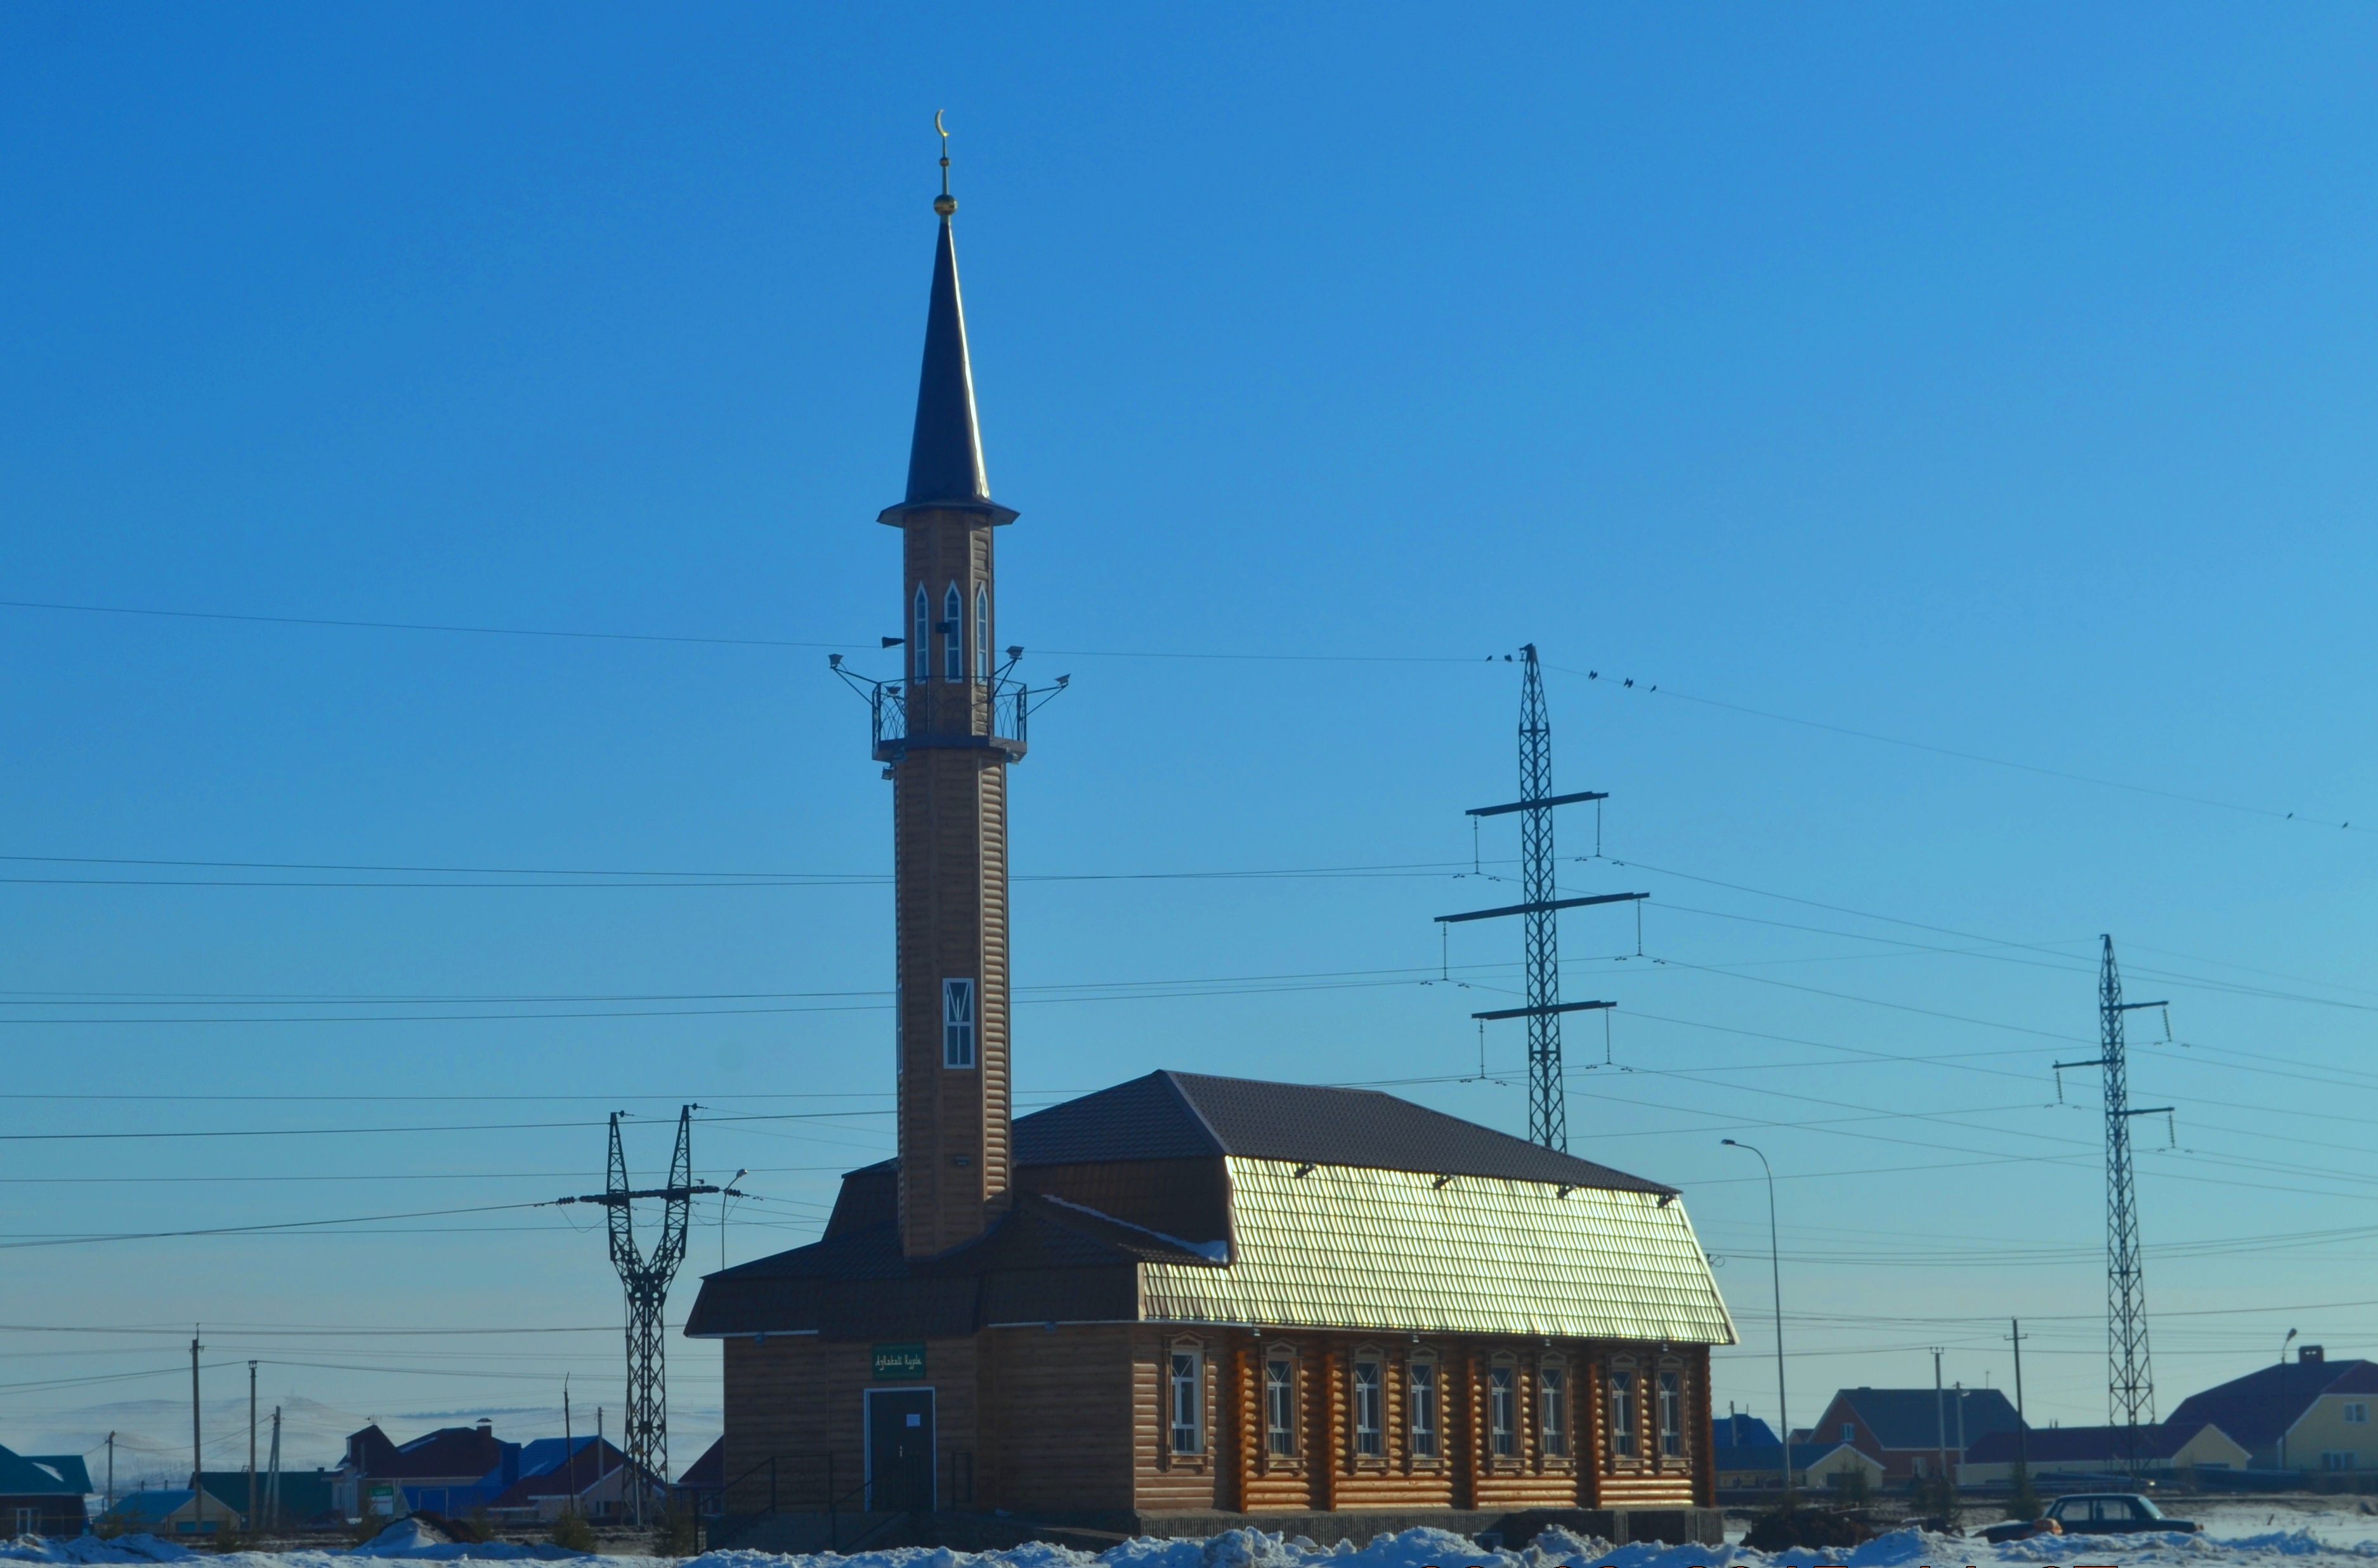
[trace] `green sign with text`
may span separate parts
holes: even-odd
[[[877,1380],[911,1380],[923,1378],[926,1369],[925,1345],[919,1343],[876,1344],[872,1348],[873,1377]]]

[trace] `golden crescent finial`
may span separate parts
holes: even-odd
[[[949,191],[949,174],[950,161],[948,148],[949,134],[943,122],[943,111],[937,109],[934,118],[935,128],[943,141],[942,155],[939,162],[942,173],[942,191],[934,205],[937,212],[946,219],[955,209],[955,203]]]

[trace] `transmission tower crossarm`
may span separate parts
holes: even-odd
[[[648,1200],[670,1200],[719,1193],[724,1190],[715,1185],[696,1184],[682,1188],[671,1187],[562,1197],[552,1202],[556,1204],[589,1203],[606,1205],[621,1205],[631,1201]]]
[[[1457,923],[1479,919],[1544,914],[1562,909],[1645,900],[1652,896],[1647,892],[1627,892],[1538,901],[1524,904],[1436,916],[1436,922],[1442,924]]]
[[[1474,1020],[1491,1021],[1522,1017],[1537,1017],[1558,1013],[1612,1009],[1617,1006],[1616,1002],[1603,1000],[1588,1000],[1481,1011],[1471,1015]]]
[[[1608,799],[1606,792],[1588,791],[1469,809],[1465,814],[1471,817],[1483,817],[1545,808],[1565,805]]]

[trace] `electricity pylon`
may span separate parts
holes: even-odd
[[[1558,967],[1556,912],[1566,907],[1641,900],[1647,893],[1626,893],[1565,898],[1557,897],[1552,808],[1607,798],[1603,791],[1552,795],[1551,733],[1536,647],[1531,643],[1521,650],[1522,685],[1519,746],[1521,800],[1468,811],[1473,819],[1518,812],[1521,818],[1522,904],[1437,917],[1440,924],[1512,916],[1523,917],[1527,1006],[1473,1013],[1477,1020],[1528,1019],[1529,1140],[1565,1153],[1567,1147],[1560,1018],[1564,1012],[1611,1009],[1612,1001],[1561,1002]]]
[[[2168,1006],[2165,1001],[2124,1002],[2110,934],[2103,937],[2100,984],[2101,1057],[2093,1061],[2056,1064],[2059,1069],[2098,1065],[2103,1071],[2107,1190],[2107,1248],[2109,1426],[2118,1429],[2126,1466],[2134,1474],[2144,1458],[2139,1428],[2155,1424],[2156,1414],[2141,1259],[2130,1124],[2135,1116],[2170,1114],[2172,1107],[2131,1107],[2128,1099],[2124,1016],[2127,1011]]]
[[[625,1436],[636,1524],[643,1524],[646,1489],[652,1481],[666,1485],[669,1478],[666,1412],[664,1311],[667,1291],[686,1251],[691,1197],[721,1191],[715,1184],[694,1184],[691,1173],[690,1131],[692,1105],[682,1107],[667,1186],[658,1189],[631,1190],[619,1130],[620,1113],[610,1114],[607,1191],[560,1202],[599,1203],[607,1209],[610,1256],[621,1278],[626,1299],[627,1414]],[[641,1256],[634,1237],[631,1204],[637,1200],[660,1200],[665,1203],[661,1234],[650,1258]]]

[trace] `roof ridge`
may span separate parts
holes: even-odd
[[[1232,1152],[1180,1081],[1183,1075],[1172,1070],[1159,1068],[1152,1074],[1162,1082],[1212,1143],[1217,1154],[1227,1155]]]

